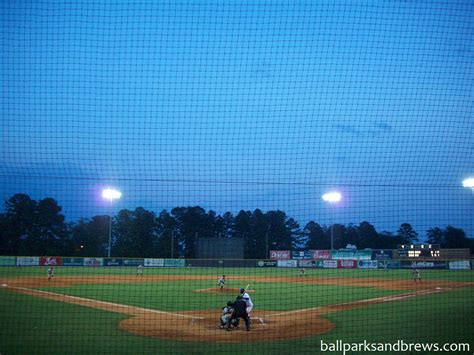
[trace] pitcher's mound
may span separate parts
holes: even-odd
[[[213,288],[201,289],[193,290],[193,292],[212,293],[229,293],[237,295],[240,293],[240,288],[230,288],[224,287],[221,291],[220,287],[217,287]],[[248,289],[250,290],[246,290],[246,292],[251,293],[255,292],[254,290]]]

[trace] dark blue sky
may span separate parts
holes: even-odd
[[[423,236],[427,227],[453,225],[474,234],[474,194],[460,186],[463,179],[474,174],[473,73],[474,4],[470,1],[401,1],[377,2],[282,1],[84,2],[13,1],[2,3],[3,45],[2,148],[0,152],[0,197],[3,201],[16,192],[29,193],[33,198],[55,197],[69,220],[110,211],[98,195],[101,188],[112,184],[123,191],[123,198],[115,203],[113,209],[143,207],[157,211],[183,205],[197,205],[223,213],[255,208],[284,210],[304,225],[307,221],[357,223],[367,219],[379,230],[395,231],[401,223],[408,222]],[[344,201],[336,210],[325,205],[320,196],[333,187],[344,193]]]

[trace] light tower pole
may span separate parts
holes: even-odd
[[[118,199],[121,197],[122,193],[120,191],[113,189],[109,188],[102,191],[102,197],[109,200],[111,205],[114,199]],[[109,219],[109,223],[108,250],[108,256],[110,259],[111,255],[111,250],[112,230],[112,212],[110,212]]]
[[[341,193],[340,193],[336,191],[332,191],[322,195],[322,199],[326,202],[331,203],[329,204],[333,205],[341,201],[342,197]],[[332,213],[331,234],[331,251],[333,251],[334,247],[334,233],[333,229],[334,221],[334,213]]]

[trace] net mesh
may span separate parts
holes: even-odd
[[[469,251],[472,247],[474,194],[460,183],[473,174],[472,86],[473,6],[470,1],[394,1],[381,3],[308,1],[107,2],[5,1],[2,5],[2,148],[0,152],[0,220],[1,308],[0,353],[226,353],[243,349],[249,353],[313,353],[338,340],[345,342],[467,343],[472,353],[472,272],[430,269],[470,268]],[[250,314],[252,331],[246,332],[243,318],[239,330],[219,330],[221,308],[247,285],[256,308]],[[397,245],[414,243],[441,246],[441,257],[433,260],[430,248],[420,259],[403,259]],[[330,191],[340,191],[343,200],[332,205],[320,197]],[[103,198],[103,189],[116,187],[123,195],[117,199]],[[414,282],[414,268],[421,268],[422,282]],[[380,253],[364,249],[384,250],[390,256],[381,263]],[[224,274],[228,277],[222,289],[217,280]],[[230,260],[227,255],[243,255],[244,259]],[[340,251],[351,244],[359,251]],[[209,243],[213,237],[232,241]],[[48,277],[49,264],[57,265]],[[447,324],[452,331],[439,331]]]

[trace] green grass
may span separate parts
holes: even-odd
[[[217,279],[221,274],[226,274],[230,282],[232,282],[232,276],[237,275],[258,276],[294,277],[298,276],[298,269],[286,268],[197,268],[144,268],[144,275],[194,275],[211,276]],[[307,269],[307,273],[308,277],[314,276],[321,277],[340,277],[363,278],[365,277],[387,279],[403,279],[407,280],[412,278],[411,269],[386,270],[369,269],[365,270],[361,269]],[[132,267],[64,267],[58,266],[55,272],[57,276],[89,276],[112,275],[136,275],[136,268]],[[422,278],[428,280],[467,281],[474,282],[474,270],[421,270]],[[38,276],[45,277],[46,273],[47,267],[0,267],[0,277],[23,277]]]
[[[474,288],[470,287],[396,302],[390,302],[337,312],[325,316],[337,325],[330,333],[289,341],[233,345],[184,342],[177,342],[133,335],[119,330],[118,323],[127,316],[115,313],[10,292],[0,288],[0,354],[213,354],[264,354],[268,353],[291,354],[318,353],[321,339],[327,343],[339,340],[346,342],[393,342],[397,341],[441,343],[454,342],[470,342],[473,352],[474,316]],[[217,286],[217,276],[223,273],[229,276],[229,287],[241,288],[241,281],[232,281],[232,276],[246,276],[250,281],[253,276],[297,276],[297,269],[210,269],[206,268],[180,269],[145,269],[145,275],[208,275],[210,281],[196,280],[188,281],[74,285],[70,287],[49,287],[45,289],[55,292],[118,303],[170,311],[209,309],[217,309],[235,295],[198,293],[192,291]],[[404,291],[388,291],[365,287],[357,287],[338,285],[308,285],[296,283],[255,282],[250,286],[257,291],[252,296],[256,309],[269,310],[289,310],[334,304],[398,293]],[[309,276],[334,277],[368,277],[398,279],[410,279],[410,270],[309,270]],[[135,275],[135,268],[100,268],[58,267],[56,276]],[[423,279],[474,282],[474,271],[431,270],[422,272]],[[19,268],[1,267],[0,277],[46,276],[45,267],[29,267]]]
[[[60,287],[40,288],[53,292],[87,298],[116,303],[168,311],[221,309],[228,300],[233,300],[237,294],[223,294],[192,292],[195,290],[209,288],[209,283],[205,281],[177,281],[169,282],[86,285],[76,285],[69,287]],[[282,311],[314,307],[384,296],[402,292],[400,291],[390,291],[364,287],[321,285],[313,285],[278,283],[253,283],[251,288],[257,291],[252,296],[256,309]]]

